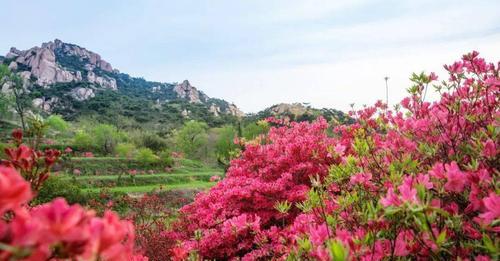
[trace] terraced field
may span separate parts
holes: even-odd
[[[164,190],[179,189],[204,189],[212,186],[216,183],[209,180],[213,176],[223,176],[223,170],[207,166],[199,162],[185,159],[178,161],[178,165],[169,172],[161,172],[150,174],[146,171],[138,171],[138,174],[131,175],[126,171],[117,169],[115,173],[110,173],[109,167],[104,163],[101,169],[108,168],[105,175],[86,174],[80,175],[69,174],[70,170],[61,175],[62,179],[70,180],[86,191],[93,192],[97,192],[105,188],[109,191],[118,192],[124,192],[132,194],[140,194],[160,189]],[[93,167],[85,173],[95,173],[99,168],[98,162],[101,160],[108,162],[110,160],[95,158],[84,161],[89,161]],[[142,172],[147,174],[140,174]]]

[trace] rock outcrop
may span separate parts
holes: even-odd
[[[102,59],[100,55],[77,45],[63,42],[56,39],[26,50],[18,50],[13,46],[5,57],[1,56],[0,62],[6,65],[13,71],[19,74],[24,80],[27,86],[32,82],[36,88],[40,86],[44,89],[49,89],[56,84],[69,84],[70,88],[62,88],[66,92],[57,94],[61,97],[44,97],[33,100],[34,105],[45,111],[51,111],[53,106],[58,106],[58,101],[51,98],[71,97],[75,100],[84,101],[96,96],[98,92],[107,89],[119,91],[121,87],[126,90],[126,95],[132,94],[155,101],[157,108],[161,108],[161,103],[167,103],[178,98],[197,105],[204,105],[208,111],[216,116],[229,115],[240,117],[244,115],[235,105],[223,100],[211,98],[185,80],[181,83],[175,84],[152,82],[122,74],[109,63]],[[187,118],[190,113],[188,109],[180,114]],[[8,86],[2,86],[2,91],[8,92]]]
[[[70,93],[70,94],[75,100],[82,101],[95,97],[95,94],[93,89],[89,88],[77,87],[79,88],[72,89]]]
[[[116,80],[109,77],[96,76],[93,70],[98,69],[107,72],[112,72],[113,69],[109,63],[101,59],[99,55],[76,45],[68,44],[57,39],[53,42],[43,43],[41,47],[34,47],[30,49],[22,51],[12,47],[9,52],[5,57],[14,61],[9,64],[9,68],[16,70],[22,66],[27,69],[28,74],[25,73],[26,78],[35,77],[37,85],[46,86],[56,83],[61,83],[76,81],[76,82],[83,81],[82,71],[71,67],[76,61],[86,69],[86,76],[89,82],[96,83],[106,88],[117,89]],[[66,58],[69,61],[62,61]]]
[[[188,80],[184,80],[181,84],[177,84],[173,90],[177,93],[178,97],[186,99],[190,102],[193,103],[201,103],[205,102],[208,98],[208,96],[198,90],[190,84]]]

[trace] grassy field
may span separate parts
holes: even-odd
[[[137,174],[133,176],[122,171],[117,171],[117,173],[97,175],[84,175],[76,176],[72,174],[66,173],[61,174],[62,179],[70,180],[86,191],[97,192],[104,188],[107,190],[115,192],[123,192],[136,194],[149,192],[155,190],[161,189],[165,190],[182,189],[206,189],[216,184],[209,181],[212,176],[223,176],[222,169],[211,167],[199,162],[185,159],[178,162],[171,172],[163,172],[151,174]],[[79,158],[75,162],[87,161],[95,163],[102,162],[107,162],[104,164],[111,164],[118,160],[115,158],[101,158],[85,159]],[[94,172],[94,169],[90,169],[89,173]]]
[[[209,182],[195,181],[193,182],[177,184],[159,184],[140,186],[122,186],[112,187],[108,190],[115,192],[138,193],[144,193],[160,189],[166,190],[179,189],[199,189],[208,188],[216,184],[213,182]],[[91,191],[95,192],[101,190],[101,188],[87,188],[86,191]]]

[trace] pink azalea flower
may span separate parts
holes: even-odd
[[[458,193],[462,192],[465,185],[467,181],[465,173],[460,170],[456,162],[451,162],[451,164],[446,164],[445,168],[446,172],[447,182],[444,187],[447,191],[452,192],[456,192]]]
[[[393,188],[389,188],[385,197],[381,198],[380,202],[384,207],[393,206],[397,206],[401,205],[401,202],[398,197],[394,192],[394,190]]]
[[[486,223],[490,223],[494,220],[500,217],[500,196],[493,192],[491,192],[487,198],[486,196],[483,200],[484,205],[486,209],[486,211],[479,215],[479,217],[484,219]]]
[[[433,184],[430,180],[430,179],[429,175],[419,174],[417,177],[417,183],[422,185],[427,189],[431,189],[433,188]]]
[[[311,241],[314,245],[318,246],[323,244],[328,238],[328,232],[326,224],[321,224],[310,229],[309,233]]]
[[[346,147],[342,145],[340,143],[335,145],[334,150],[339,156],[343,156],[344,154],[344,150],[345,152]]]
[[[497,155],[496,144],[490,139],[487,140],[487,141],[483,143],[483,148],[482,155],[487,158],[492,158],[496,156]]]
[[[418,202],[417,197],[417,191],[416,189],[412,187],[411,183],[406,182],[402,182],[404,183],[398,187],[399,191],[401,195],[401,199],[406,202],[413,203],[414,203]],[[407,177],[410,178],[412,177]]]
[[[370,173],[360,173],[353,175],[350,179],[350,183],[353,185],[357,184],[366,185],[364,186],[372,184],[370,182],[370,181],[372,178],[372,174]]]
[[[6,167],[0,166],[0,216],[3,215],[5,211],[14,209],[19,207],[27,202],[32,198],[32,194],[30,184],[23,179],[15,169]]]

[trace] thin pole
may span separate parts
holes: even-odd
[[[388,88],[388,81],[389,77],[387,76],[384,77],[386,88],[386,104],[387,108],[389,107]]]

